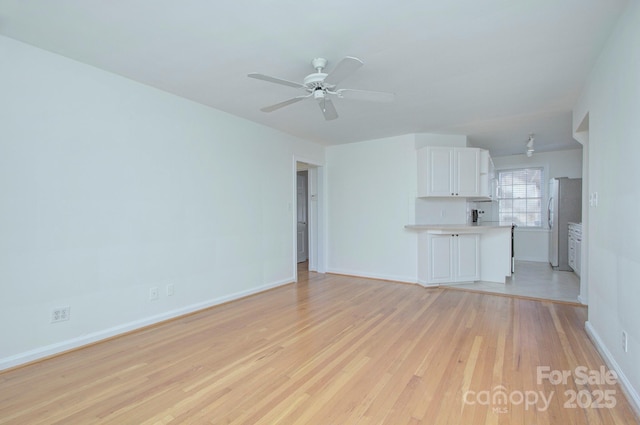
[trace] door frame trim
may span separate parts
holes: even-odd
[[[297,282],[297,205],[297,163],[304,163],[309,165],[308,180],[307,206],[308,220],[308,238],[309,270],[324,273],[326,270],[325,252],[324,187],[324,164],[314,160],[296,155],[294,153],[292,162],[291,197],[290,207],[292,224],[291,236],[293,281]]]

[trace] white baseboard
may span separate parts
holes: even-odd
[[[633,386],[624,373],[608,349],[591,323],[588,320],[585,324],[585,329],[588,335],[594,344],[596,348],[607,364],[608,367],[616,372],[620,384],[632,408],[638,417],[640,417],[640,395]]]
[[[417,283],[420,285],[424,287],[439,287],[440,285],[441,284],[435,283],[429,283],[425,280],[419,279],[418,278]]]
[[[398,282],[407,283],[411,283],[413,284],[418,283],[416,277],[401,276],[395,275],[386,275],[373,273],[368,273],[360,271],[330,268],[327,269],[327,273],[343,275],[351,276],[368,278],[380,280],[394,281]]]
[[[247,290],[238,292],[197,303],[120,325],[49,345],[0,359],[0,370],[7,369],[82,347],[93,343],[142,328],[161,322],[189,314],[227,302],[235,300],[293,282],[293,277],[280,281],[271,283]]]

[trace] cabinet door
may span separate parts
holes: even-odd
[[[479,155],[479,196],[482,198],[491,199],[491,181],[493,177],[492,162],[488,151],[481,148]]]
[[[476,234],[461,234],[455,237],[454,250],[454,263],[455,267],[454,274],[455,281],[461,282],[466,281],[474,281],[479,280],[479,240],[480,236]]]
[[[568,265],[574,270],[576,269],[575,258],[576,258],[575,253],[575,238],[571,232],[571,229],[570,232],[568,240]]]
[[[445,147],[429,147],[427,151],[428,155],[427,161],[427,196],[454,196],[453,183],[453,167],[454,149]]]
[[[574,269],[575,273],[579,276],[581,275],[581,239],[576,239],[575,246],[575,265]]]
[[[428,283],[444,283],[453,281],[453,245],[454,239],[453,235],[428,235],[427,241],[428,245],[428,275],[427,279]]]
[[[474,148],[461,148],[455,149],[454,174],[454,190],[455,196],[480,196],[480,149]]]

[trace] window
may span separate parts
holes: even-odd
[[[498,172],[498,213],[500,223],[507,224],[512,223],[520,227],[542,227],[542,180],[543,168],[527,168],[522,169],[502,170]]]

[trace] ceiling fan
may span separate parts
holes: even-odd
[[[357,58],[347,56],[340,61],[330,73],[325,73],[324,69],[328,62],[326,58],[315,58],[311,62],[315,72],[306,76],[301,83],[291,81],[258,73],[249,73],[248,77],[301,89],[307,93],[260,109],[264,112],[271,112],[306,99],[312,99],[317,101],[326,120],[332,120],[339,117],[330,97],[379,102],[389,102],[395,100],[395,95],[392,93],[351,89],[338,89],[337,85],[343,80],[362,66],[363,62]]]

